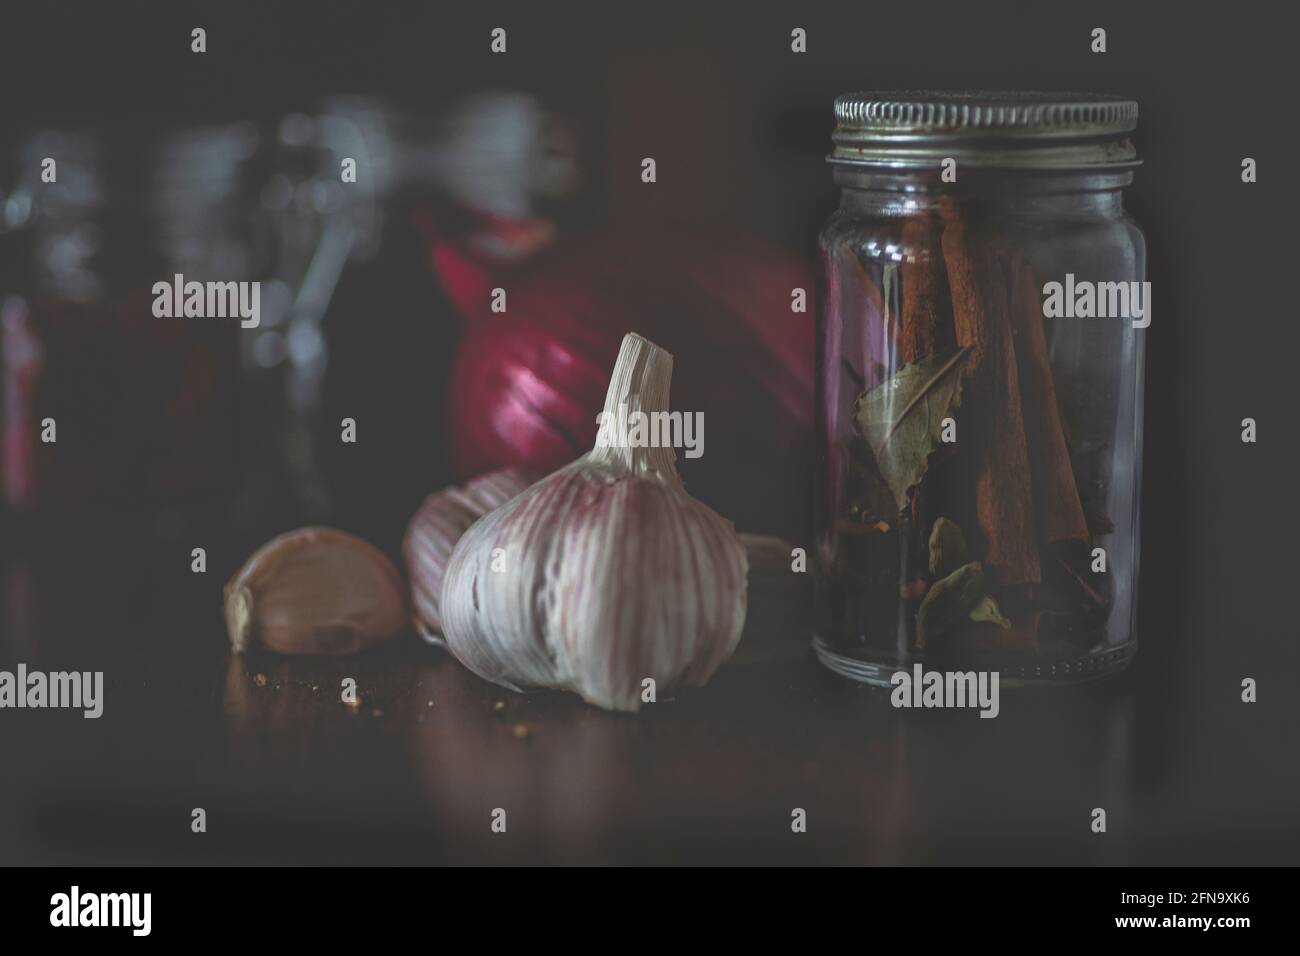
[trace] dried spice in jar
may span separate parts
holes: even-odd
[[[819,407],[822,447],[817,556],[817,653],[832,670],[884,685],[894,672],[920,661],[937,667],[997,669],[1010,681],[1071,681],[1124,668],[1135,649],[1143,342],[1150,306],[1143,235],[1123,210],[1122,189],[1133,179],[1137,106],[1132,101],[1097,95],[992,93],[861,94],[839,97],[831,163],[843,196],[821,238],[827,285],[819,334]]]

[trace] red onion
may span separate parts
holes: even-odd
[[[568,463],[593,445],[608,376],[624,334],[633,331],[659,343],[675,356],[679,386],[674,389],[674,409],[704,414],[704,455],[696,461],[678,454],[681,475],[693,494],[749,531],[768,531],[802,539],[806,535],[812,449],[814,337],[813,274],[808,263],[745,237],[638,230],[600,232],[560,242],[518,266],[495,263],[448,243],[434,243],[433,263],[465,319],[465,334],[452,375],[452,446],[457,472],[464,477],[511,465],[545,473]],[[506,291],[506,312],[492,313],[490,291],[497,286]],[[792,289],[807,291],[807,312],[792,312]]]

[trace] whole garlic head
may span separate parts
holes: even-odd
[[[599,442],[592,452],[545,478],[478,521],[461,537],[447,566],[441,600],[442,630],[451,653],[477,675],[513,690],[535,687],[567,689],[608,710],[637,711],[646,679],[654,679],[657,696],[678,687],[703,685],[738,643],[745,618],[747,557],[732,524],[686,494],[678,476],[671,447],[605,447]],[[667,352],[634,334],[625,337],[606,397],[605,413],[666,412],[673,359]]]

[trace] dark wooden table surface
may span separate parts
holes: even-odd
[[[67,712],[0,711],[0,863],[805,863],[1288,863],[1297,859],[1295,725],[1266,704],[1244,707],[1211,658],[1180,652],[1168,633],[1151,633],[1129,674],[1089,687],[1003,692],[999,718],[983,721],[974,713],[893,710],[886,693],[849,683],[822,670],[808,650],[806,594],[791,589],[755,597],[740,650],[707,688],[650,706],[639,716],[607,714],[560,694],[515,695],[474,678],[445,653],[412,639],[358,658],[321,660],[227,655],[219,615],[220,574],[189,574],[188,546],[123,548],[120,541],[89,536],[5,561],[3,666],[105,670],[105,710],[98,721]],[[344,705],[339,688],[347,676],[358,682],[360,706]],[[1107,809],[1109,831],[1099,836],[1088,828],[1094,807]],[[806,810],[807,833],[791,832],[793,809]],[[206,811],[206,833],[191,832],[193,809]],[[490,829],[495,809],[506,810],[506,833]]]

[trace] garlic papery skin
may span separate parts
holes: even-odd
[[[255,645],[285,655],[345,655],[403,635],[410,628],[405,586],[396,567],[383,553],[358,537],[330,528],[304,528],[278,536],[257,551],[225,587],[225,617],[233,651],[240,654]]]
[[[446,570],[441,601],[443,632],[450,651],[475,674],[511,689],[549,688],[573,691],[590,703],[610,710],[638,711],[653,679],[655,700],[681,686],[702,686],[737,646],[745,620],[747,556],[732,524],[686,494],[678,476],[672,447],[603,447],[599,441],[593,451],[542,480],[474,524],[459,540]],[[673,358],[665,351],[634,334],[624,339],[606,397],[605,414],[667,411]]]
[[[428,496],[409,523],[403,544],[403,553],[411,586],[412,609],[416,629],[427,642],[445,647],[439,608],[443,579],[452,551],[462,535],[478,518],[498,507],[526,489],[532,483],[523,472],[515,469],[504,469],[475,478],[463,487],[452,487]]]

